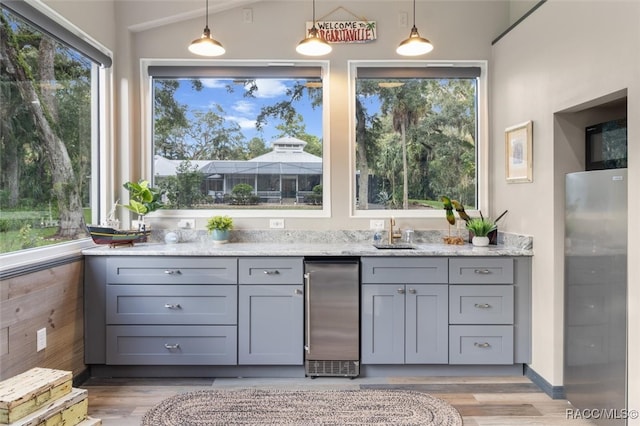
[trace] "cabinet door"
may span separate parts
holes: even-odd
[[[405,285],[362,285],[362,301],[361,308],[362,312],[361,333],[361,359],[363,364],[403,364],[405,348],[404,328],[405,310]]]
[[[238,320],[239,346],[238,363],[246,365],[303,365],[303,285],[244,285],[239,287],[239,307]]]
[[[405,364],[448,364],[448,285],[407,285],[405,305],[406,313],[405,346]]]

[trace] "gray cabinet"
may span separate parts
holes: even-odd
[[[361,321],[361,356],[363,364],[446,364],[448,360],[448,305],[447,258],[362,258]],[[407,274],[402,273],[406,268]]]
[[[87,357],[87,363],[103,363],[107,365],[237,365],[237,258],[163,257],[132,257],[112,256],[104,262],[90,263],[93,268],[104,265],[104,283],[86,283],[91,295],[100,295],[104,301],[104,310],[87,310],[88,332],[103,324],[104,332],[99,335],[105,342],[97,342],[104,351],[104,355]],[[90,345],[95,339],[87,333],[87,341]],[[94,271],[87,276],[94,276]]]
[[[376,284],[378,285],[362,285],[362,324],[362,348],[361,355],[363,364],[446,364],[448,360],[448,350],[447,289],[447,285],[428,285]]]
[[[514,364],[514,358],[514,260],[510,258],[479,258],[477,259],[450,259],[449,316],[449,364]]]
[[[239,264],[239,275],[240,279],[238,309],[238,365],[303,365],[304,302],[303,283],[303,258],[294,258],[241,258]]]
[[[386,257],[362,258],[361,319],[362,336],[361,355],[363,364],[432,364],[447,363],[453,365],[508,365],[531,362],[530,258],[492,257],[408,258]]]

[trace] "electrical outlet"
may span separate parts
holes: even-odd
[[[46,348],[47,344],[46,328],[42,328],[37,331],[37,352],[44,350]]]
[[[384,220],[377,220],[371,219],[370,222],[370,229],[376,230],[380,230],[384,229]]]
[[[408,25],[408,16],[407,12],[402,12],[398,13],[398,24],[400,28],[406,28]]]
[[[195,219],[180,219],[178,223],[178,228],[185,229],[194,229],[195,227]]]
[[[250,8],[243,8],[242,11],[243,22],[246,23],[252,23],[253,21],[253,16],[252,9]]]
[[[269,224],[270,228],[275,229],[282,229],[285,227],[284,220],[285,219],[270,219]]]

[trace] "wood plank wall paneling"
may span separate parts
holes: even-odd
[[[10,278],[0,281],[0,381],[35,367],[44,367],[72,371],[74,377],[85,371],[84,356],[83,285],[83,261],[79,260],[36,272]],[[47,329],[47,347],[40,352],[36,352],[36,332],[43,327]]]

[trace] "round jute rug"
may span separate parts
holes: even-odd
[[[442,400],[423,393],[413,391],[367,390],[274,390],[244,389],[242,390],[205,390],[180,394],[165,400],[146,413],[142,420],[141,426],[247,425],[409,425],[432,426],[462,426],[462,418],[453,406]]]

